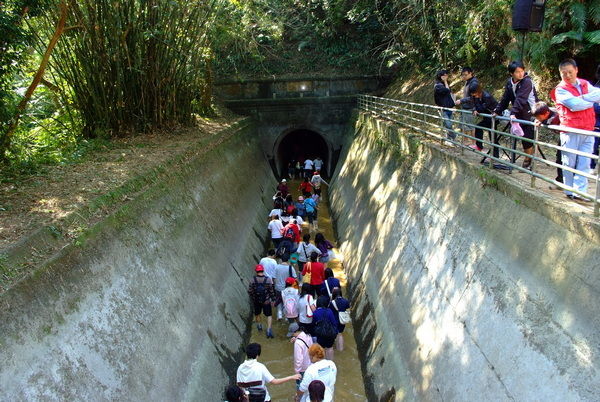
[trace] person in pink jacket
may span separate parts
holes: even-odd
[[[311,345],[313,344],[312,337],[304,332],[304,328],[296,324],[298,328],[293,333],[290,342],[292,342],[294,346],[294,372],[303,376],[305,371],[311,363],[308,351]],[[296,381],[297,389],[302,379],[303,378],[299,378],[301,379]]]

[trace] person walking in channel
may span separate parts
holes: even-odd
[[[316,247],[320,250],[321,254],[320,253],[319,261],[325,264],[330,261],[331,251],[332,253],[333,246],[324,236],[322,233],[317,233],[315,237],[315,243]]]
[[[275,272],[275,286],[277,313],[277,318],[278,320],[283,318],[283,305],[282,292],[286,286],[286,282],[287,278],[292,278],[297,279],[297,274],[293,267],[289,262],[289,254],[284,254],[281,258],[281,263],[277,265]]]
[[[332,360],[334,356],[333,345],[334,347],[335,340],[338,334],[338,323],[333,313],[329,307],[329,299],[325,296],[320,296],[317,298],[316,309],[313,315],[313,335],[315,335],[317,339],[317,343],[321,345],[325,350],[327,358]]]
[[[299,292],[295,286],[297,285],[297,280],[292,277],[288,277],[285,281],[285,287],[282,293],[282,299],[284,314],[290,324],[295,322],[298,316],[298,312]]]
[[[304,174],[305,178],[310,178],[312,174],[314,167],[314,163],[311,159],[307,158],[304,162]]]
[[[318,380],[313,380],[308,387],[309,398],[310,402],[322,402],[325,400],[325,396],[326,386],[322,381]]]
[[[303,237],[303,241],[299,245],[297,250],[298,256],[298,264],[300,272],[302,272],[306,263],[310,261],[310,255],[314,252],[320,255],[321,251],[314,245],[310,243],[311,235],[306,233]]]
[[[494,110],[493,115],[501,115],[511,102],[510,116],[511,120],[516,119],[530,121],[532,116],[531,111],[538,99],[533,80],[526,74],[524,64],[520,61],[512,61],[507,68],[510,75],[505,86],[503,95],[499,103]],[[529,155],[533,155],[534,151],[534,144],[528,140],[534,140],[534,128],[532,125],[519,123],[523,136],[522,144],[524,152]],[[526,157],[523,162],[522,167],[527,169],[530,168],[532,159],[530,157]]]
[[[306,198],[310,197],[312,190],[312,185],[311,185],[309,177],[304,177],[302,182],[300,184],[298,190],[302,192],[303,197]]]
[[[325,279],[319,290],[319,295],[323,295],[331,299],[333,289],[336,288],[340,289],[340,297],[341,295],[341,287],[339,279],[335,278],[332,268],[325,268]]]
[[[314,161],[314,169],[321,172],[324,164],[323,161],[320,156],[317,156]]]
[[[226,402],[249,402],[249,401],[248,397],[243,389],[236,385],[233,385],[226,388],[225,393],[225,398]]]
[[[316,170],[313,175],[310,182],[314,190],[314,193],[320,196],[321,192],[321,183],[325,184],[325,185],[329,186],[329,185],[320,175],[320,171]]]
[[[306,217],[306,210],[304,202],[304,197],[299,195],[298,200],[295,204],[297,214],[303,219],[307,218]]]
[[[595,124],[594,102],[600,102],[600,89],[591,85],[588,81],[578,78],[578,68],[576,62],[571,59],[567,59],[558,64],[562,80],[550,95],[555,102],[561,125],[572,128],[593,131]],[[589,135],[561,132],[560,137],[562,147],[592,154],[593,150],[594,137]],[[589,173],[590,158],[563,150],[562,155],[562,164],[584,173]],[[563,169],[564,184],[574,188],[582,193],[587,193],[588,181],[586,177]],[[571,199],[581,199],[570,190],[565,190],[566,196]]]
[[[272,303],[274,303],[276,299],[272,280],[264,275],[264,267],[260,264],[255,267],[256,275],[251,279],[248,289],[253,306],[255,319],[255,322],[259,331],[263,329],[260,318],[261,312],[267,317],[267,337],[273,337],[272,332]]]
[[[305,371],[311,363],[308,353],[309,348],[313,343],[312,337],[306,333],[303,325],[299,325],[297,330],[294,332],[290,341],[293,343],[293,364],[295,373],[300,374],[301,378],[296,383],[298,388]]]
[[[318,230],[318,222],[315,218],[318,208],[314,200],[310,197],[310,193],[309,196],[304,200],[304,204],[306,209],[307,218],[310,226],[311,226],[311,229],[315,231]]]
[[[250,401],[257,400],[272,401],[266,386],[268,384],[278,385],[290,381],[299,379],[301,375],[297,374],[278,379],[274,377],[269,371],[264,364],[260,363],[257,359],[261,352],[261,345],[257,343],[251,343],[246,348],[246,353],[247,359],[237,368],[237,384],[248,392]]]
[[[325,359],[325,351],[319,344],[312,344],[309,349],[309,356],[312,363],[306,370],[296,395],[296,402],[305,402],[309,401],[308,388],[312,381],[317,380],[322,381],[326,388],[323,402],[332,402],[334,393],[337,374],[337,367],[333,361]]]
[[[434,100],[436,105],[445,108],[455,108],[455,101],[454,99],[448,83],[448,70],[443,70],[439,70],[436,74],[434,88]],[[439,110],[443,119],[443,125],[446,130],[446,137],[451,140],[456,140],[456,133],[452,132],[453,127],[452,120],[451,122],[453,111],[451,110]]]
[[[309,281],[313,294],[316,294],[319,290],[324,281],[324,271],[325,267],[323,263],[317,261],[318,257],[318,252],[312,252],[310,255],[310,262],[307,262],[303,267],[302,275],[306,278],[310,277]]]
[[[278,249],[281,242],[283,238],[282,232],[283,228],[283,225],[278,214],[276,214],[271,216],[271,220],[268,225],[268,230],[270,231],[271,239],[275,248]]]
[[[284,200],[286,198],[289,192],[289,188],[287,184],[287,181],[284,177],[284,180],[283,178],[279,184],[278,184],[277,189],[281,194],[281,196]]]
[[[273,278],[275,277],[275,269],[277,264],[276,255],[276,250],[272,248],[267,251],[267,256],[262,258],[259,263],[264,269],[264,273],[266,277]]]
[[[335,317],[338,324],[338,334],[336,340],[336,347],[338,351],[343,351],[344,347],[344,342],[343,333],[345,329],[345,325],[340,318],[340,313],[342,314],[342,318],[348,318],[349,315],[347,311],[350,309],[350,305],[349,301],[341,296],[341,289],[338,287],[334,287],[332,291],[331,302],[330,300],[329,306]]]
[[[302,283],[300,297],[298,304],[298,322],[304,329],[307,334],[312,334],[313,323],[312,322],[313,315],[316,308],[316,305],[311,286],[307,283]]]

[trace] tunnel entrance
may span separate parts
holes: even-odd
[[[287,169],[288,163],[292,160],[299,160],[303,168],[303,161],[309,158],[314,160],[318,155],[323,161],[322,175],[327,178],[331,175],[333,168],[331,165],[331,148],[322,136],[315,131],[307,129],[296,129],[282,135],[275,145],[274,154],[274,159],[276,174],[280,177],[287,175]]]

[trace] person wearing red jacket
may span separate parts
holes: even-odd
[[[312,185],[310,182],[308,177],[305,177],[301,183],[299,187],[299,189],[302,193],[304,197],[310,197],[312,190]]]
[[[571,59],[566,59],[559,64],[559,69],[562,80],[552,92],[551,97],[555,101],[561,125],[572,128],[593,131],[595,124],[594,102],[600,102],[600,88],[595,87],[587,81],[577,77],[578,71],[576,62]],[[561,132],[561,143],[563,147],[591,154],[593,150],[594,137],[589,135]],[[589,173],[590,158],[585,156],[563,151],[562,156],[562,164],[569,167],[585,173]],[[587,192],[588,182],[587,178],[564,169],[563,172],[564,184],[574,188],[583,194]],[[566,196],[571,199],[580,199],[571,190],[565,190]]]

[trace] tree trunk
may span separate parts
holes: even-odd
[[[34,77],[23,98],[17,107],[17,111],[6,131],[5,135],[0,140],[0,160],[5,159],[5,151],[9,148],[12,135],[17,127],[20,119],[26,108],[35,90],[42,80],[51,55],[53,50],[64,31],[67,17],[67,12],[68,10],[65,1],[61,1],[59,5],[60,9],[60,16],[54,33],[48,45],[38,69]]]

